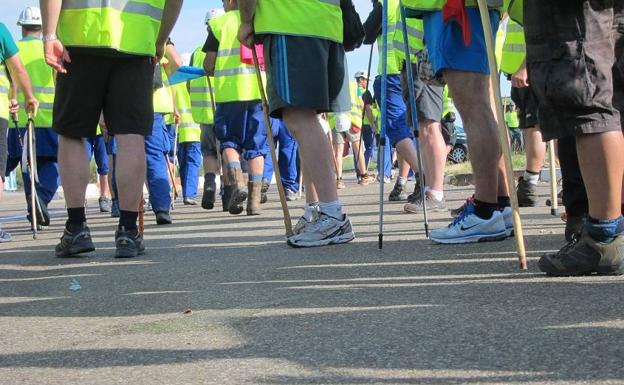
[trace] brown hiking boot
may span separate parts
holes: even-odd
[[[244,209],[243,204],[247,198],[248,194],[245,190],[242,171],[239,167],[235,169],[228,169],[228,180],[230,183],[231,193],[230,198],[228,204],[228,210],[230,214],[236,215],[241,213]]]
[[[624,235],[617,236],[614,240],[608,243],[598,242],[584,232],[579,239],[575,237],[560,250],[556,253],[542,256],[539,261],[539,269],[549,275],[558,276],[576,276],[597,273],[600,275],[620,275],[624,273]]]
[[[248,182],[248,189],[247,212],[248,216],[256,215],[260,215],[261,198],[262,182]]]

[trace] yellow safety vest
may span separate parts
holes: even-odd
[[[34,119],[34,126],[40,128],[52,128],[52,115],[55,91],[54,74],[52,68],[46,64],[44,56],[42,40],[30,38],[25,40],[21,40],[17,42],[20,52],[20,57],[29,76],[35,98],[39,101],[39,106],[37,114]],[[19,127],[25,127],[27,123],[27,114],[23,107],[19,109]],[[20,89],[18,98],[23,106],[25,99],[25,95]]]
[[[57,31],[58,36],[65,46],[74,47],[110,48],[121,52],[138,55],[153,56],[155,52],[155,45],[162,18],[165,0],[118,0],[114,1],[84,0],[63,0]]]
[[[168,77],[161,60],[161,71],[163,83],[163,87],[159,88],[153,92],[153,105],[155,113],[170,114],[174,112],[174,107],[172,90],[170,84],[169,86]]]
[[[400,74],[400,69],[396,55],[397,50],[396,47],[397,44],[404,44],[400,21],[399,0],[388,0],[388,21],[387,44],[387,75],[393,75]],[[379,56],[380,60],[378,66],[378,73],[382,74],[382,63],[381,59],[382,57],[383,33],[377,38],[377,43],[379,51]]]
[[[216,37],[219,42],[214,74],[215,102],[220,103],[239,101],[245,101],[260,100],[261,98],[254,65],[242,63],[240,59],[240,44],[237,38],[238,30],[241,23],[240,14],[239,10],[232,10],[219,17],[211,19],[209,23],[212,32]]]
[[[521,25],[511,20],[508,21],[506,35],[502,50],[501,71],[507,74],[512,75],[519,70],[526,58],[526,45],[524,31]]]
[[[371,110],[373,118],[375,121],[376,125],[378,125],[378,123],[380,112],[376,103],[375,101],[370,107],[371,107]],[[363,124],[366,125],[371,125],[371,123],[366,115],[365,115]]]
[[[408,43],[410,49],[411,59],[411,63],[417,63],[416,53],[424,48],[424,42],[423,40],[424,36],[423,23],[422,19],[408,18],[406,24],[407,24]],[[402,68],[405,58],[405,45],[403,41],[402,20],[399,13],[399,19],[396,26],[395,40],[394,45],[396,51],[395,55],[398,63],[399,68]]]
[[[256,34],[278,34],[282,35],[316,37],[341,43],[343,42],[343,29],[342,14],[339,0],[258,0],[254,21],[254,29]]]
[[[177,110],[180,115],[180,122],[178,128],[178,143],[195,142],[200,142],[201,130],[199,124],[194,121],[191,109],[191,99],[186,87],[186,83],[180,83],[174,86],[175,92],[175,101]]]
[[[505,114],[505,120],[509,128],[518,128],[520,124],[518,116],[518,113],[514,111],[507,111]]]
[[[519,24],[523,25],[523,0],[505,0],[504,8],[507,12],[512,20]]]
[[[427,12],[432,12],[439,11],[443,8],[446,3],[446,0],[400,0],[403,6],[411,11],[409,14],[411,16],[421,14]],[[503,0],[487,0],[488,8],[495,10],[500,10],[503,5]],[[465,7],[477,8],[478,6],[477,0],[465,0]]]
[[[353,125],[361,129],[362,125],[362,113],[364,105],[362,99],[358,94],[358,84],[354,81],[350,81],[349,84],[350,91],[351,105],[350,116],[352,125]]]
[[[10,106],[8,97],[9,95],[9,90],[11,85],[6,71],[7,71],[3,61],[0,65],[0,118],[7,120],[9,120],[10,116],[9,109]]]
[[[189,86],[192,114],[193,118],[196,123],[209,125],[214,123],[214,114],[211,95],[213,91],[209,87],[208,77],[206,76],[200,78],[194,79],[189,82]],[[202,68],[205,57],[205,54],[202,50],[201,46],[194,51],[191,66]],[[211,78],[211,83],[214,83],[214,78]]]
[[[442,118],[443,118],[450,112],[455,112],[455,108],[453,100],[449,95],[449,93],[448,86],[446,85],[443,90],[443,101]]]

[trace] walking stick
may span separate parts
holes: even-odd
[[[268,142],[269,142],[271,159],[273,164],[280,201],[283,213],[286,236],[289,237],[293,235],[291,218],[288,209],[285,192],[283,186],[276,153],[274,140],[273,138],[268,109],[268,103],[264,88],[258,59],[255,45],[251,47],[251,48],[259,90],[260,90],[261,97]]]
[[[411,55],[408,40],[406,16],[404,7],[401,4],[400,9],[402,21],[402,30],[405,48],[405,53],[406,59],[405,63],[407,74],[408,88],[411,116],[412,130],[417,134],[416,147],[419,171],[418,174],[419,183],[422,194],[422,199],[424,220],[425,234],[428,239],[429,235],[429,225],[425,192],[424,173],[422,155],[420,147],[419,131],[416,131],[417,119],[416,102],[414,92],[414,86],[413,73],[411,63]]]
[[[558,205],[557,178],[556,171],[555,148],[555,141],[551,140],[548,145],[549,149],[549,159],[551,186],[551,215],[558,216]]]
[[[381,117],[381,127],[379,151],[379,160],[378,169],[384,171],[386,138],[387,120],[387,69],[388,49],[387,45],[388,29],[388,0],[383,0],[382,5],[382,53],[381,57],[382,63],[381,86],[381,103],[380,107]],[[379,200],[379,222],[378,247],[381,251],[383,247],[383,233],[384,199],[384,189],[385,183],[380,183]]]
[[[34,145],[35,147],[35,137],[33,117],[32,114],[29,114],[27,124],[27,133],[28,159],[28,163],[30,171],[30,182],[31,194],[30,198],[33,239],[37,239],[37,216],[40,211],[38,204],[35,181],[38,180],[37,173],[36,159]]]
[[[508,136],[504,121],[503,107],[502,107],[500,87],[492,38],[493,32],[491,27],[489,13],[486,0],[477,0],[484,32],[487,51],[490,74],[491,86],[493,87],[497,121],[499,129],[499,138],[503,153],[508,185],[513,212],[513,221],[517,251],[519,259],[520,269],[527,270],[527,263],[524,239],[517,198],[516,194],[513,193],[515,189],[513,174],[513,168]]]

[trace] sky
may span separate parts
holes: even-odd
[[[180,16],[171,36],[179,52],[186,57],[205,41],[206,33],[204,21],[206,12],[212,8],[222,8],[221,0],[185,0]],[[20,28],[15,24],[22,9],[28,6],[38,6],[39,2],[35,0],[0,0],[0,22],[6,24],[16,39],[21,36]],[[370,46],[363,46],[353,52],[347,53],[348,69],[351,76],[361,70],[366,72],[370,53]],[[363,22],[373,8],[370,0],[353,0],[355,6]],[[374,78],[376,74],[378,60],[377,47],[373,49],[372,69],[371,74]],[[509,95],[509,83],[505,80],[501,82],[503,95]]]

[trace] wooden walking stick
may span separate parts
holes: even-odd
[[[258,59],[255,45],[249,48],[251,48],[259,90],[261,95],[264,118],[267,134],[267,138],[270,148],[270,153],[274,169],[279,196],[283,214],[284,223],[286,231],[286,236],[288,237],[293,236],[292,223],[287,204],[286,197],[280,173],[270,121],[268,107],[268,103],[264,88]]]
[[[39,212],[38,202],[35,182],[37,177],[36,159],[34,145],[35,147],[35,137],[33,117],[32,114],[28,114],[27,131],[28,163],[30,171],[30,184],[31,192],[30,197],[33,240],[37,238],[37,224],[38,220],[37,216]]]
[[[379,174],[385,171],[384,167],[385,161],[386,132],[387,126],[387,74],[388,44],[387,40],[388,34],[388,0],[383,0],[382,5],[382,43],[380,59],[382,62],[381,87],[380,105],[381,119],[381,124],[380,139],[378,149],[378,156],[379,160],[378,165]],[[385,183],[381,182],[379,192],[379,209],[378,232],[378,247],[380,251],[383,248],[384,224],[384,189]]]
[[[557,175],[556,170],[555,147],[555,140],[550,140],[548,144],[549,150],[550,181],[551,189],[551,215],[558,216],[558,208]]]
[[[517,251],[519,259],[520,269],[525,270],[528,268],[527,263],[525,246],[517,196],[514,192],[515,190],[513,174],[513,167],[507,129],[504,122],[504,116],[501,98],[501,94],[493,43],[493,33],[490,22],[489,12],[486,0],[477,0],[485,38],[489,66],[491,85],[493,87],[496,112],[496,118],[499,129],[499,138],[502,149],[509,190],[513,213],[513,222]]]

